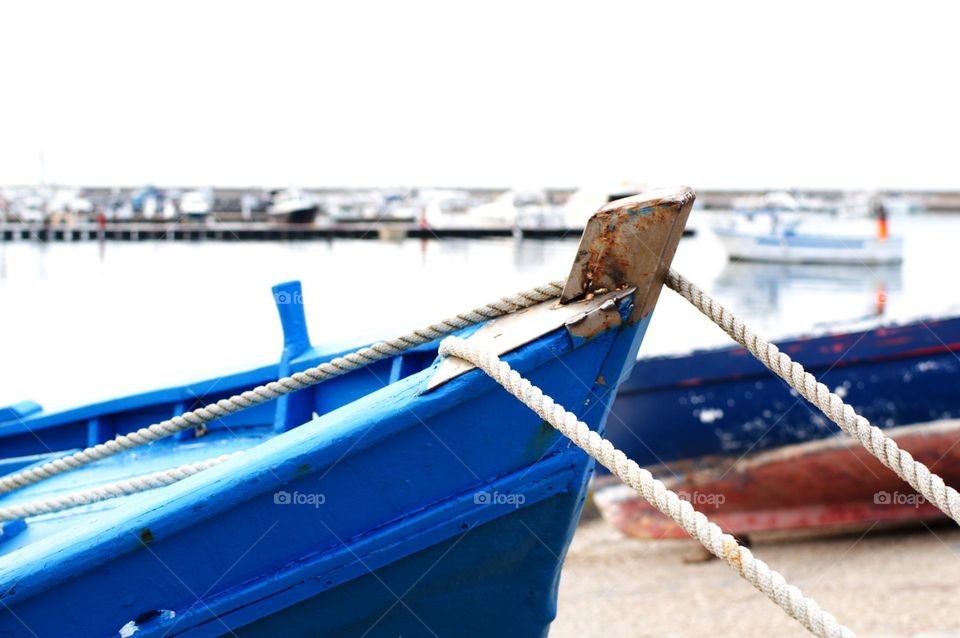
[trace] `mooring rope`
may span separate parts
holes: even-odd
[[[754,555],[635,462],[512,369],[494,353],[460,337],[447,337],[440,345],[440,356],[456,356],[477,366],[677,524],[810,631],[823,638],[849,638],[855,634]],[[242,393],[48,463],[0,479],[0,495],[131,448],[137,447],[333,378],[445,336],[460,329],[558,297],[563,289],[563,281],[553,281],[380,343]],[[670,269],[665,282],[839,426],[845,432],[857,439],[867,450],[951,518],[960,524],[960,495],[868,421],[773,344],[760,337],[748,325],[677,272]],[[170,485],[227,460],[239,452],[77,492],[0,508],[0,521],[14,520],[62,510]]]
[[[389,340],[377,343],[333,360],[166,420],[46,463],[0,479],[0,495],[88,464],[111,455],[162,439],[182,431],[275,399],[369,365],[377,361],[397,355],[417,346],[433,341],[461,329],[494,318],[509,314],[559,296],[563,286],[563,281],[552,281],[484,305]]]
[[[563,281],[557,280],[478,307],[440,322],[356,351],[331,361],[125,435],[44,464],[0,479],[0,494],[7,493],[120,452],[151,443],[176,433],[243,410],[363,367],[483,321],[512,313],[559,296],[563,288]],[[858,440],[868,451],[956,522],[960,523],[960,494],[894,442],[878,428],[872,426],[839,397],[775,346],[758,335],[740,319],[674,270],[670,270],[664,283],[686,299],[832,420],[843,430]],[[48,499],[20,506],[47,507]]]
[[[126,479],[84,490],[21,504],[0,507],[0,522],[22,519],[26,517],[52,513],[146,491],[173,484],[200,472],[222,463],[242,453],[236,452],[198,462]]]
[[[619,450],[608,441],[514,370],[494,353],[459,337],[447,337],[440,343],[440,355],[460,358],[477,366],[538,415],[637,492],[653,506],[673,520],[714,555],[723,560],[745,579],[815,635],[825,638],[847,638],[855,635],[850,629],[838,623],[833,615],[821,609],[813,599],[805,596],[797,587],[790,585],[780,573],[772,569],[701,513]]]
[[[675,271],[670,269],[666,282],[669,287],[686,299],[773,372],[819,409],[845,432],[860,442],[866,450],[956,522],[960,525],[960,494],[922,463],[913,459],[910,453],[899,448],[896,442],[870,423],[837,395],[774,345],[756,334],[753,329],[722,305],[707,295],[697,286]]]

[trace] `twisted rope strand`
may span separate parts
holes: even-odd
[[[957,523],[960,523],[960,494],[919,461],[914,460],[910,453],[899,448],[895,441],[888,437],[823,384],[774,345],[756,334],[752,329],[725,307],[707,295],[697,286],[675,271],[670,269],[665,284],[686,299],[773,372],[819,409],[845,432],[860,442],[864,448]]]
[[[30,502],[0,507],[0,522],[22,519],[29,516],[36,516],[65,510],[158,488],[175,483],[226,461],[242,452],[235,452],[199,462],[127,479],[81,491]]]
[[[851,638],[855,635],[850,629],[838,623],[833,615],[819,607],[817,603],[785,580],[781,574],[772,569],[714,523],[632,460],[555,401],[497,357],[495,353],[482,350],[475,344],[458,337],[448,337],[440,343],[440,355],[464,359],[484,371],[514,396],[640,494],[652,505],[672,519],[714,555],[723,560],[745,579],[815,635],[824,638]]]
[[[440,338],[463,328],[524,309],[534,305],[560,296],[564,281],[553,281],[548,283],[511,295],[386,341],[377,343],[311,368],[174,417],[52,461],[43,465],[0,478],[0,494],[8,493],[22,487],[83,466],[112,455],[168,437],[174,434],[238,412],[358,369],[380,360],[398,355],[409,349]]]
[[[471,325],[512,313],[559,296],[563,287],[563,280],[556,280],[484,305],[387,341],[378,343],[306,370],[244,392],[78,452],[0,479],[0,495],[126,450],[153,442],[179,432],[266,402],[393,356]],[[788,356],[756,333],[735,315],[677,272],[670,269],[665,284],[686,299],[832,420],[844,431],[854,437],[874,456],[955,521],[960,523],[960,494],[927,468],[866,420]]]

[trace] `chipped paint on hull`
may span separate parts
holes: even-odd
[[[696,466],[688,465],[672,476],[665,467],[654,468],[668,487],[683,494],[727,532],[740,535],[801,530],[831,531],[868,529],[876,525],[917,523],[945,518],[943,514],[850,438],[845,436],[791,446],[742,458],[717,458]],[[641,538],[687,538],[686,533],[632,491],[619,489],[607,476],[597,486],[595,500],[604,518],[626,534]],[[960,484],[960,419],[890,429],[888,433],[900,446],[941,476],[949,484]]]
[[[838,432],[837,426],[815,409],[809,409],[800,397],[742,348],[723,348],[683,355],[642,359],[635,367],[630,379],[621,388],[608,431],[611,441],[642,466],[760,452],[832,436]],[[872,330],[789,340],[777,344],[876,426],[886,428],[960,417],[960,394],[957,389],[960,378],[960,317],[876,328]]]

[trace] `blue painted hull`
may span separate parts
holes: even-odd
[[[0,636],[106,636],[136,630],[135,636],[387,636],[410,635],[545,636],[554,616],[560,568],[580,511],[593,465],[589,458],[479,371],[472,371],[428,393],[425,386],[436,368],[435,344],[303,391],[278,405],[266,405],[214,422],[201,438],[189,432],[13,492],[0,503],[20,502],[242,449],[243,455],[169,487],[58,514],[37,517],[0,540]],[[0,426],[7,473],[60,453],[129,431],[274,377],[279,371],[303,369],[351,348],[308,349],[282,363],[213,380],[47,415],[22,406]],[[585,341],[558,329],[506,356],[510,364],[576,412],[593,428],[602,430],[616,388],[596,380],[621,378],[633,361],[649,319],[624,324]],[[295,416],[305,413],[322,415],[298,423]],[[620,313],[627,318],[632,304],[624,300]]]
[[[607,429],[609,439],[641,465],[649,466],[679,461],[708,462],[710,458],[735,457],[836,435],[840,430],[741,348],[724,348],[685,355],[639,360],[629,380],[622,385]],[[839,392],[860,414],[882,428],[960,417],[960,357],[960,317],[825,336],[784,341],[777,345],[832,390]]]
[[[161,488],[4,524],[0,534],[0,636],[146,637],[277,636],[545,636],[555,614],[560,568],[582,507],[593,460],[485,374],[455,361],[438,362],[435,342],[259,406],[53,476],[0,496],[0,507],[38,501],[239,451],[227,461]],[[658,190],[606,205],[588,221],[571,272],[558,298],[459,332],[501,355],[513,368],[573,412],[594,431],[602,432],[619,384],[628,378],[695,196],[689,188]],[[323,362],[359,346],[312,348],[296,281],[273,288],[285,335],[280,364],[49,415],[22,404],[0,413],[1,474],[18,471]]]

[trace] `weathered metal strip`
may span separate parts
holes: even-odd
[[[695,198],[694,191],[686,186],[654,190],[607,204],[590,219],[581,239],[576,258],[561,297],[561,302],[566,303],[590,294],[616,289],[626,284],[636,287],[634,308],[629,321],[635,323],[649,314],[655,306],[666,275],[680,239]]]
[[[595,322],[586,318],[596,312],[602,312],[603,318],[607,316],[607,304],[614,303],[629,296],[634,289],[628,288],[623,290],[611,292],[571,304],[558,304],[555,300],[547,301],[518,312],[488,321],[469,338],[479,341],[500,355],[510,352],[552,331],[567,325],[579,326],[586,325],[599,329]],[[458,358],[448,357],[443,360],[428,384],[429,391],[470,370],[475,369],[474,365]]]

